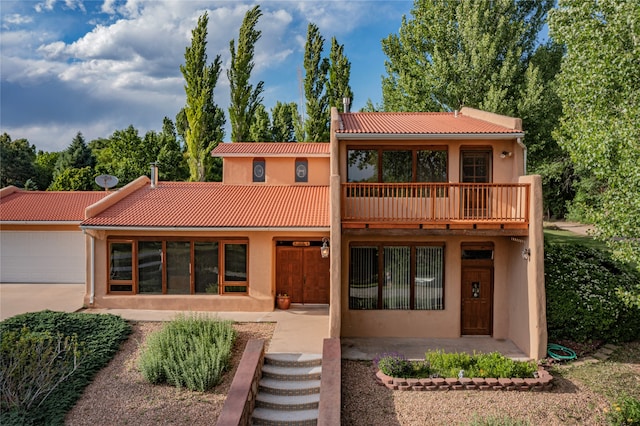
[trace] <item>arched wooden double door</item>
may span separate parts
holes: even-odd
[[[276,245],[276,294],[287,293],[290,297],[292,303],[322,304],[329,304],[330,263],[329,258],[322,258],[320,252],[320,242],[312,241],[296,242],[278,241]]]

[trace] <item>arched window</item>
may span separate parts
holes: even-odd
[[[252,166],[253,174],[253,182],[265,182],[265,177],[266,173],[265,166],[265,160],[263,159],[258,158],[253,160],[253,168]]]
[[[308,160],[301,158],[295,159],[295,182],[308,182]]]

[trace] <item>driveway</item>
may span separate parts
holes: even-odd
[[[75,312],[83,307],[83,300],[85,292],[85,284],[20,284],[0,283],[0,321],[21,313],[32,312],[44,310]]]

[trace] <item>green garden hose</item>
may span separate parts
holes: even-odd
[[[553,343],[549,343],[547,347],[547,352],[550,357],[556,360],[563,361],[576,359],[577,357],[576,353],[572,349]]]

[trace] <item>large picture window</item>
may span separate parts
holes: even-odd
[[[377,182],[386,183],[429,182],[448,182],[448,176],[447,165],[448,157],[446,146],[425,147],[400,149],[389,147],[383,147],[372,149],[347,148],[347,181],[355,183],[373,183]]]
[[[223,294],[227,293],[242,294],[248,293],[248,244],[246,240],[155,240],[138,238],[124,241],[109,240],[108,262],[109,266],[109,293],[148,294]]]
[[[382,309],[395,310],[444,310],[444,244],[427,245],[423,243],[394,244],[352,244],[350,248],[349,283],[349,309],[360,310]]]

